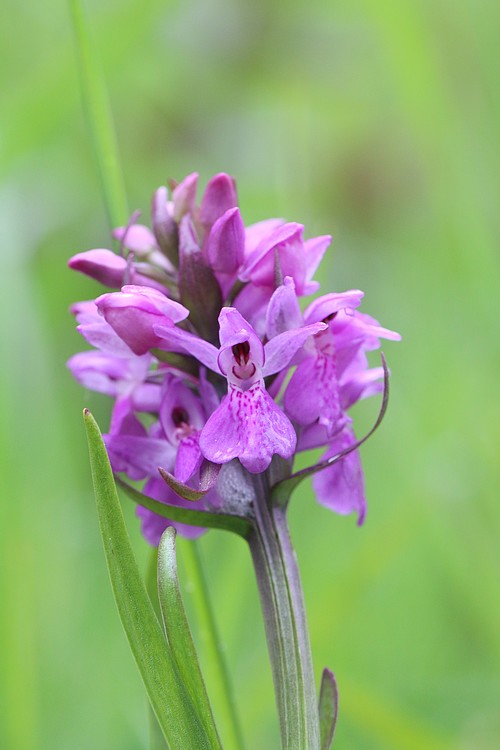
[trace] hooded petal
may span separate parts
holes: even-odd
[[[339,312],[339,310],[357,308],[361,302],[364,294],[361,290],[350,290],[343,293],[333,293],[322,296],[312,302],[306,309],[304,313],[304,319],[307,323],[311,323],[319,321]]]
[[[208,183],[201,201],[199,216],[202,225],[207,233],[209,232],[215,222],[228,210],[237,206],[237,200],[236,187],[234,179],[225,173],[219,173],[212,178]]]
[[[225,307],[221,310],[219,317],[220,330],[219,335],[221,346],[218,356],[218,364],[221,372],[225,375],[231,372],[232,365],[234,361],[233,347],[239,344],[248,343],[249,349],[248,355],[250,360],[259,372],[264,362],[264,348],[260,339],[252,327],[235,308]]]
[[[135,354],[145,354],[149,349],[159,345],[160,339],[154,331],[154,327],[159,324],[171,326],[176,322],[183,320],[189,315],[189,310],[179,303],[168,298],[155,289],[139,286],[128,285],[123,287],[121,292],[102,295],[96,301],[97,308],[107,322]]]
[[[244,256],[245,236],[244,226],[239,209],[235,207],[226,211],[214,224],[208,237],[206,249],[207,257],[210,265],[214,271],[229,274],[235,273],[243,261]]]
[[[295,289],[295,284],[292,277],[288,276],[284,278],[284,283],[277,288],[270,299],[266,316],[266,330],[268,339],[271,339],[281,333],[295,328],[299,328],[303,326],[303,319]]]

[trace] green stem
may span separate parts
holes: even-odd
[[[263,476],[258,476],[254,479],[256,484],[255,511],[255,528],[249,538],[249,544],[254,564],[261,599],[279,716],[283,750],[320,750],[319,721],[313,668],[303,596],[296,556],[290,538],[284,508],[270,506],[268,489]]]
[[[225,740],[228,747],[244,750],[244,740],[240,722],[234,698],[234,692],[226,662],[223,645],[220,638],[209,594],[198,542],[192,541],[183,546],[183,559],[187,575],[192,584],[191,593],[201,634],[209,653],[209,660],[210,666],[214,673],[213,690],[217,690],[219,697],[219,704],[224,713]]]

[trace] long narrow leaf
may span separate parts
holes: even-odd
[[[157,501],[143,494],[116,475],[116,482],[134,502],[171,521],[176,521],[190,525],[230,530],[246,539],[251,531],[251,525],[249,520],[235,514],[221,512],[216,509],[209,511],[187,508]]]
[[[321,745],[321,750],[330,750],[333,740],[337,718],[338,708],[338,693],[337,684],[333,673],[326,667],[323,671],[320,691],[319,702],[320,735]]]
[[[111,111],[103,78],[100,72],[97,53],[92,45],[91,36],[80,0],[70,0],[70,5],[76,40],[83,105],[92,142],[96,163],[109,222],[112,228],[124,223],[128,215],[127,203]]]
[[[84,419],[88,441],[92,473],[98,513],[105,554],[115,599],[121,619],[150,701],[167,742],[171,750],[213,750],[213,746],[204,729],[182,680],[155,613],[138,568],[126,528],[109,461],[99,428],[90,412],[85,408]]]
[[[148,563],[145,579],[146,589],[159,622],[162,623],[162,618],[158,596],[157,575],[158,551],[156,547],[151,547],[150,556]],[[155,714],[150,704],[149,706],[150,750],[169,750]]]
[[[204,566],[200,556],[199,540],[192,540],[184,546],[182,557],[187,577],[190,596],[192,601],[200,635],[200,642],[205,644],[207,659],[207,676],[209,666],[212,678],[207,677],[211,685],[211,697],[215,705],[219,707],[221,721],[224,725],[223,739],[227,742],[228,746],[244,750],[245,743],[235,700],[235,693],[226,661],[223,644],[219,634],[215,615],[211,600],[209,587],[204,572]]]
[[[181,677],[214,748],[221,748],[212,712],[191,634],[180,591],[177,570],[175,538],[176,533],[174,527],[167,527],[161,539],[158,551],[158,592],[166,636]]]

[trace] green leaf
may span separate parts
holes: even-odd
[[[149,744],[150,750],[169,750],[169,747],[164,736],[152,707],[149,705],[148,709],[149,713],[149,732],[150,742]]]
[[[176,533],[174,527],[167,527],[161,538],[158,553],[158,593],[166,636],[181,677],[195,707],[213,748],[222,748],[215,725],[211,708],[186,615],[180,591],[177,570],[175,539]]]
[[[81,3],[77,0],[69,0],[76,40],[83,106],[91,139],[109,223],[112,228],[124,223],[129,214],[117,146],[111,111],[103,78],[99,67],[97,53],[92,44],[90,32]]]
[[[205,511],[177,506],[157,501],[143,494],[116,475],[116,482],[134,502],[169,520],[184,523],[190,525],[229,530],[246,539],[251,531],[250,521],[241,516],[225,512],[213,511]]]
[[[84,414],[97,507],[105,554],[114,595],[121,619],[150,701],[164,735],[171,750],[212,750],[213,746],[205,731],[180,674],[155,613],[136,562],[124,520],[107,454],[98,425],[86,408]]]
[[[320,736],[321,750],[330,750],[332,745],[337,718],[338,710],[338,693],[337,684],[333,673],[326,667],[323,671],[320,691],[319,702]]]
[[[158,620],[161,625],[162,619],[158,596],[157,573],[158,551],[156,547],[151,547],[150,554],[145,579],[146,588]],[[168,746],[155,714],[151,706],[149,706],[150,746],[150,750],[168,750]]]
[[[214,610],[211,602],[209,586],[206,579],[198,540],[192,540],[184,545],[182,557],[187,578],[187,584],[189,588],[189,595],[192,601],[200,638],[200,645],[204,644],[206,651],[208,680],[211,685],[211,695],[213,703],[219,709],[220,723],[224,725],[223,737],[229,747],[244,750],[245,743],[235,700],[235,693],[226,661],[223,644],[218,631]]]

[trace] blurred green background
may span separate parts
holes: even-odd
[[[337,750],[493,750],[500,741],[499,357],[498,288],[500,87],[499,12],[496,0],[232,1],[88,0],[86,7],[110,92],[130,205],[147,213],[153,188],[198,169],[204,182],[217,171],[235,175],[246,223],[275,215],[305,223],[308,235],[333,232],[335,241],[322,273],[323,290],[365,289],[364,309],[403,334],[403,343],[384,346],[392,372],[390,408],[383,427],[363,449],[370,512],[363,528],[316,505],[309,487],[296,494],[291,510],[291,527],[302,570],[317,676],[326,664],[336,672],[341,692]],[[98,285],[67,270],[68,256],[84,249],[109,246],[107,222],[81,106],[70,13],[65,2],[18,3],[8,0],[0,26],[2,103],[0,201],[2,245],[1,427],[2,499],[0,510],[0,747],[10,750],[136,750],[147,747],[147,713],[142,687],[115,611],[98,532],[80,409],[88,405],[105,427],[110,404],[72,382],[64,362],[83,345],[66,310],[72,301],[97,295]],[[200,544],[250,749],[279,747],[278,729],[262,622],[248,552],[240,539],[210,531]],[[123,504],[141,564],[148,558],[131,505]],[[369,426],[379,406],[374,400],[356,409],[358,432]],[[210,691],[211,669],[200,651]]]

